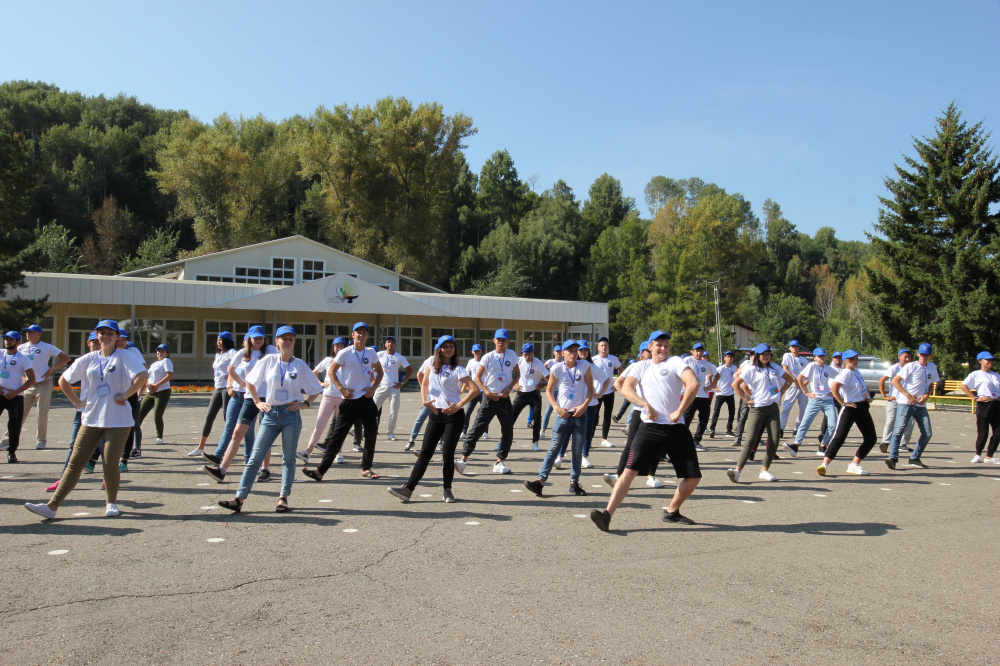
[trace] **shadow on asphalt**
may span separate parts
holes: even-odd
[[[68,535],[87,536],[124,536],[142,533],[143,529],[127,527],[115,527],[100,525],[94,525],[72,524],[78,520],[85,521],[94,517],[86,518],[82,517],[74,519],[60,519],[17,526],[0,526],[0,534],[21,535],[47,535],[64,536]]]
[[[665,529],[680,529],[692,531],[750,532],[796,534],[861,537],[880,537],[899,529],[896,525],[883,523],[811,522],[807,523],[748,525],[729,525],[706,523],[700,523],[695,526],[666,526],[657,529],[649,528],[630,530],[608,530],[613,533],[620,535],[643,532],[659,532]]]

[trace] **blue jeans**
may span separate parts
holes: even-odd
[[[236,392],[230,400],[226,410],[225,419],[225,423],[215,454],[218,457],[223,457],[232,437],[246,394],[244,393]],[[254,446],[255,436],[254,427],[249,427],[244,437],[244,459],[245,463],[249,460],[250,452]]]
[[[601,404],[589,406],[586,413],[587,427],[583,449],[583,456],[586,457],[590,455],[591,444],[595,433],[598,413]]]
[[[549,420],[553,412],[553,408],[551,402],[547,407],[544,416],[542,424],[542,430],[548,429]],[[554,387],[553,392],[554,397],[558,397],[558,389]]]
[[[897,406],[896,422],[890,445],[890,458],[898,460],[899,445],[904,432],[911,421],[915,421],[920,433],[918,440],[910,456],[911,460],[919,459],[927,445],[932,435],[932,428],[928,411],[925,405],[911,405],[904,402]]]
[[[77,409],[73,420],[67,455],[62,472],[65,472],[65,470],[68,465],[69,460],[72,453],[76,437],[82,422],[82,412]]]
[[[544,458],[538,478],[543,482],[547,480],[552,469],[556,457],[560,457],[572,438],[571,473],[571,482],[577,482],[580,477],[583,451],[583,447],[587,436],[588,418],[586,414],[577,418],[571,416],[566,419],[557,416],[555,426],[552,432],[552,437],[550,447]]]
[[[423,405],[415,421],[409,437],[409,441],[415,442],[426,420],[431,413],[429,408]]]
[[[836,429],[837,418],[837,414],[834,407],[834,400],[831,398],[826,399],[816,398],[811,400],[810,398],[804,413],[801,417],[800,425],[795,435],[794,443],[798,445],[802,444],[808,430],[813,421],[821,412],[825,414],[829,424],[821,445],[826,446],[830,442]]]
[[[282,440],[282,478],[280,495],[286,497],[290,495],[296,464],[296,451],[302,424],[300,411],[288,411],[288,405],[273,406],[262,418],[259,432],[253,445],[252,452],[242,475],[237,493],[239,500],[247,498],[265,457],[280,433]]]

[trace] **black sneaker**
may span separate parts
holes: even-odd
[[[203,451],[202,457],[206,460],[216,465],[220,465],[222,460],[221,458],[213,454],[208,453]]]
[[[712,430],[708,432],[707,435],[709,438],[714,439],[716,434],[715,431],[716,430]]]
[[[445,503],[453,503],[456,501],[453,493],[450,488],[444,488],[443,491],[443,499]]]
[[[590,518],[601,531],[608,532],[611,516],[607,510],[601,510],[593,509],[590,514]]]
[[[889,445],[884,443],[880,443],[882,444],[879,444],[879,451],[883,453],[887,453],[889,450]]]
[[[576,482],[571,482],[569,492],[577,496],[586,496],[587,494],[580,485]]]
[[[225,473],[222,472],[219,467],[215,466],[204,465],[202,469],[205,473],[220,483],[223,483],[225,478]]]
[[[756,448],[755,448],[750,451],[749,458],[752,462],[755,458],[757,452]]]
[[[918,458],[910,458],[908,465],[910,467],[916,467],[926,469],[929,467]]]
[[[534,493],[537,497],[542,497],[543,483],[539,480],[533,480],[531,481],[525,481],[524,484],[525,488]]]
[[[682,515],[679,511],[671,512],[664,510],[662,519],[666,522],[682,523],[689,525],[696,525],[695,521]]]
[[[271,477],[271,471],[267,468],[262,468],[259,475],[257,479],[258,482],[265,482],[269,481]]]
[[[734,431],[728,430],[725,432],[726,437],[736,437],[736,433]]]
[[[142,453],[140,449],[134,449],[130,455],[131,460],[132,459],[140,458],[142,457]]]
[[[614,415],[612,417],[613,422],[617,424],[618,423],[620,422],[622,416]]]
[[[315,481],[322,481],[323,477],[319,474],[317,470],[307,467],[303,467],[302,471],[304,475],[311,479]]]
[[[895,470],[896,468],[897,463],[897,459],[889,458],[888,457],[885,461],[886,466],[890,469]]]
[[[14,452],[8,452],[7,459],[8,464],[15,464],[19,462]]]

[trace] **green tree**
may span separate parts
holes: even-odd
[[[626,197],[620,181],[605,173],[595,180],[588,190],[588,199],[584,203],[582,211],[583,226],[579,241],[584,248],[589,248],[597,239],[605,229],[620,225],[635,207],[635,200],[631,197]]]
[[[820,322],[809,303],[797,296],[782,294],[773,294],[768,297],[765,307],[753,325],[759,342],[768,342],[774,347],[782,349],[789,339],[799,339],[805,347],[819,343],[821,332]]]
[[[527,210],[528,186],[520,180],[518,172],[508,150],[497,150],[483,165],[478,182],[477,210],[484,226],[479,231],[482,237],[501,224],[508,224],[516,231],[521,216]]]
[[[131,244],[134,226],[134,215],[126,208],[120,207],[114,197],[107,197],[100,209],[94,212],[92,216],[95,230],[95,235],[86,237],[81,248],[81,258],[90,273],[108,275],[114,274],[120,261],[126,254]]]
[[[644,189],[644,198],[651,217],[655,217],[656,213],[665,206],[670,199],[680,197],[684,197],[686,193],[686,189],[681,182],[661,175],[652,177]]]
[[[69,230],[53,221],[43,227],[37,225],[34,240],[31,247],[40,251],[47,261],[45,267],[47,271],[62,273],[81,273],[80,258],[80,252],[76,245],[76,240],[70,236]]]
[[[169,263],[177,259],[179,232],[172,232],[167,229],[160,229],[152,236],[142,241],[135,255],[123,257],[120,261],[118,271],[124,273]]]
[[[869,324],[887,344],[934,342],[937,360],[947,374],[954,377],[966,371],[964,366],[981,348],[992,349],[1000,347],[1000,335],[994,321],[1000,305],[1000,271],[996,257],[1000,255],[997,206],[1000,202],[1000,165],[987,144],[990,135],[983,131],[981,122],[969,127],[953,103],[938,120],[934,137],[913,140],[916,157],[904,156],[904,165],[895,165],[896,178],[885,178],[889,196],[880,198],[882,206],[873,233],[869,235],[874,262],[867,263],[865,270],[872,298],[865,303]]]

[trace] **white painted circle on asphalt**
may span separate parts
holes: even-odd
[[[465,522],[465,525],[470,526],[477,526],[481,523],[474,521],[468,521],[470,522]]]
[[[9,479],[16,478],[12,475],[7,475],[0,477],[0,478],[5,479]]]
[[[220,543],[226,540],[223,538],[210,538],[206,540],[208,541],[206,542],[213,543]]]
[[[347,528],[342,530],[344,531],[342,532],[349,533],[355,533],[359,531],[355,528]]]
[[[88,512],[78,512],[73,514],[76,517],[82,517],[92,515]]]
[[[948,483],[939,483],[939,485],[945,486],[949,486],[952,484]]]
[[[799,471],[794,471],[791,473],[796,474],[803,474],[803,472]]]
[[[885,491],[890,491],[893,489],[889,488],[880,488],[880,490]]]
[[[511,489],[510,492],[515,493],[519,493],[523,491],[520,489]]]
[[[420,494],[419,497],[426,498],[433,496],[430,494]]]
[[[724,459],[724,461],[729,462],[733,462],[736,460],[732,459]]]
[[[196,485],[201,486],[208,486],[211,484],[209,483],[199,483]]]
[[[601,484],[592,484],[591,488],[592,487],[594,488],[598,488],[602,487]]]
[[[816,497],[824,497],[828,496],[826,494],[814,493],[813,495]]]
[[[750,500],[742,500],[744,504],[745,503],[752,504],[757,502]]]
[[[581,518],[585,518],[588,517],[584,514],[574,514],[574,517]]]
[[[210,510],[215,508],[215,506],[213,505],[208,505],[200,507],[201,510]]]
[[[317,500],[321,503],[331,503],[334,501],[331,499],[319,499],[321,500]]]
[[[53,550],[48,552],[47,554],[50,555],[63,555],[68,553],[69,551],[64,549],[60,549],[58,550]]]

